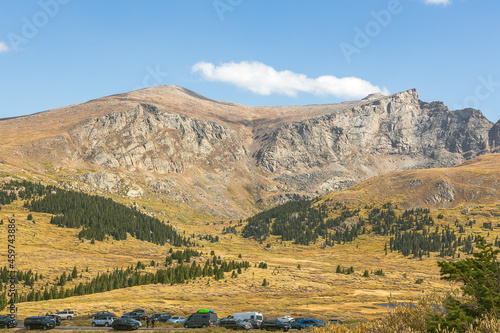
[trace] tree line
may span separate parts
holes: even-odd
[[[173,285],[186,283],[197,278],[206,277],[210,277],[217,281],[225,278],[224,273],[232,272],[232,278],[242,273],[242,269],[246,269],[250,267],[249,261],[222,261],[214,258],[211,262],[208,258],[203,265],[193,261],[191,265],[178,265],[156,270],[154,273],[142,272],[132,266],[125,269],[121,268],[115,268],[112,272],[99,274],[90,281],[85,283],[80,283],[72,287],[59,286],[55,284],[50,287],[47,286],[38,290],[32,290],[28,293],[19,295],[17,298],[18,302],[25,302],[58,299],[104,292],[124,288],[142,285],[156,284],[160,283]]]
[[[82,228],[78,235],[79,239],[87,239],[93,241],[102,241],[111,237],[116,240],[127,240],[127,233],[138,239],[161,245],[167,243],[177,246],[192,246],[192,242],[175,231],[172,226],[168,225],[156,218],[147,215],[139,211],[134,207],[128,207],[113,200],[96,195],[91,195],[81,192],[50,187],[45,188],[41,184],[34,185],[28,182],[24,182],[19,185],[26,186],[28,190],[24,190],[22,198],[31,199],[25,202],[24,207],[33,212],[40,212],[53,214],[50,223],[60,227],[75,228]]]
[[[341,204],[335,204],[332,208],[324,204],[314,206],[315,200],[301,200],[286,203],[275,207],[255,215],[247,219],[247,223],[242,230],[243,237],[247,238],[252,237],[261,241],[265,240],[270,235],[281,236],[281,241],[292,241],[297,244],[306,245],[317,242],[321,236],[325,241],[325,245],[331,246],[336,243],[343,243],[354,240],[362,231],[363,223],[356,223],[346,228],[343,224],[348,218],[359,215],[360,209],[351,209]],[[339,215],[334,218],[327,218],[333,210]]]

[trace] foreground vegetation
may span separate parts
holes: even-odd
[[[500,332],[500,274],[497,256],[500,250],[493,248],[492,244],[486,244],[483,238],[480,238],[477,247],[479,251],[470,258],[454,262],[441,260],[438,264],[441,269],[440,273],[443,279],[461,283],[461,293],[431,294],[420,298],[414,303],[401,304],[393,303],[395,308],[379,320],[354,326],[350,328],[333,326],[317,329],[318,333],[355,332],[406,332],[410,333],[427,332],[445,333],[450,332],[482,332],[487,333]]]

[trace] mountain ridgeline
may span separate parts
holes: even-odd
[[[215,216],[235,218],[248,217],[265,208],[292,200],[311,199],[319,195],[342,190],[371,177],[392,171],[455,166],[479,155],[500,151],[500,123],[493,124],[476,109],[451,111],[441,102],[423,103],[414,89],[387,96],[376,94],[362,100],[335,104],[298,106],[252,107],[210,99],[178,86],[159,86],[93,100],[85,103],[23,117],[0,120],[0,154],[2,165],[56,177],[62,187],[102,193],[107,192],[135,198],[150,198],[177,202]]]

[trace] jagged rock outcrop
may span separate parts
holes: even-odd
[[[500,119],[491,129],[489,132],[489,144],[492,150],[492,152],[496,152],[496,153],[500,152]]]
[[[336,177],[342,182],[347,180],[353,182],[381,173],[382,169],[386,172],[401,169],[434,167],[455,165],[467,159],[489,151],[488,133],[493,124],[477,110],[469,109],[452,112],[441,102],[426,103],[419,100],[415,89],[390,96],[373,95],[366,99],[369,103],[358,105],[348,109],[301,121],[280,124],[261,135],[265,140],[255,155],[258,165],[270,173],[285,174],[292,173],[298,184],[308,184],[307,190],[314,188],[325,188],[325,180],[322,175],[329,180]],[[323,170],[311,178],[311,170]],[[288,186],[294,183],[284,180]]]
[[[455,191],[453,186],[446,180],[441,180],[434,185],[434,190],[430,194],[426,200],[426,204],[432,204],[449,202],[453,202],[455,199]]]
[[[281,107],[252,107],[212,100],[180,87],[161,86],[103,98],[77,105],[24,117],[0,121],[0,157],[2,161],[25,168],[36,168],[37,172],[51,172],[70,180],[73,188],[76,181],[88,184],[98,189],[131,197],[158,197],[184,203],[218,216],[243,217],[269,205],[341,190],[370,177],[395,170],[454,166],[473,157],[498,150],[500,143],[500,122],[494,125],[477,110],[471,109],[451,111],[441,102],[423,103],[414,89],[388,96],[373,94],[362,100],[335,104]],[[452,194],[443,182],[429,199],[433,203],[453,200]],[[407,186],[419,186],[418,179]],[[18,133],[31,133],[23,137]],[[66,168],[79,171],[71,173]]]
[[[233,163],[243,159],[245,152],[242,139],[235,131],[211,121],[194,119],[183,115],[173,114],[147,104],[140,104],[134,109],[106,115],[97,119],[89,119],[86,123],[74,128],[69,132],[71,140],[79,149],[80,158],[110,169],[125,168],[131,171],[144,170],[161,174],[180,173],[193,165],[214,168],[230,168]]]

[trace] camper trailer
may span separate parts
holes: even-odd
[[[260,327],[261,322],[262,324],[263,317],[262,313],[254,312],[247,312],[243,313],[235,313],[227,318],[232,319],[251,320],[257,322]]]

